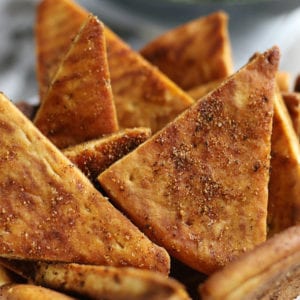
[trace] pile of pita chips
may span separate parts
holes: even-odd
[[[75,38],[55,75],[47,93],[35,117],[34,123],[42,132],[46,136],[59,148],[63,148],[117,131],[118,125],[111,87],[107,59],[103,25],[96,17],[90,16]]]
[[[5,258],[68,262],[121,266],[131,266],[156,270],[166,274],[169,270],[169,257],[165,250],[158,247],[149,240],[126,218],[109,203],[91,184],[88,179],[23,116],[4,96],[0,93],[0,128],[1,140],[0,155],[1,159],[0,194],[1,213],[0,226],[0,256]]]
[[[266,239],[266,226],[270,154],[273,107],[273,100],[275,93],[275,78],[279,57],[279,50],[275,47],[256,58],[226,81],[217,89],[186,111],[140,147],[113,165],[99,176],[99,182],[108,194],[148,236],[167,249],[173,256],[201,272],[210,273],[226,264],[244,251],[249,250]]]
[[[217,12],[212,14],[192,21],[169,31],[148,44],[141,50],[141,54],[148,60],[155,65],[172,80],[185,90],[188,90],[205,83],[216,80],[225,78],[233,73],[231,50],[227,26],[228,18],[224,12]]]
[[[252,299],[276,299],[280,300],[295,299],[300,293],[299,277],[300,275],[300,227],[296,226],[288,229],[273,237],[253,250],[243,255],[234,262],[225,267],[224,269],[212,275],[200,288],[201,299],[206,300],[229,300]]]

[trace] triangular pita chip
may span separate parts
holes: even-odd
[[[184,288],[180,283],[157,272],[127,267],[122,268],[118,268],[110,266],[97,266],[74,264],[68,264],[26,263],[24,264],[20,263],[23,270],[23,274],[30,282],[60,291],[67,294],[78,295],[80,299],[93,299],[120,300],[125,299],[138,300],[142,299],[157,300],[163,299],[176,300],[190,300]],[[15,261],[16,266],[19,264]]]
[[[34,121],[35,125],[59,148],[62,148],[95,138],[114,132],[118,129],[116,114],[111,87],[106,52],[106,47],[102,24],[96,17],[90,16],[75,38],[69,50],[64,58],[38,111]]]
[[[51,82],[53,77],[57,70],[61,60],[69,48],[73,39],[88,16],[87,12],[82,8],[70,0],[42,0],[37,7],[37,13],[35,29],[37,60],[37,73],[39,88],[41,102],[42,102]]]
[[[299,140],[295,132],[289,115],[279,91],[277,91],[274,103],[274,112],[271,153],[271,170],[269,186],[268,219],[268,236],[271,236],[293,225],[300,224],[300,147]]]
[[[201,300],[229,300],[252,299],[276,299],[281,300],[296,299],[300,292],[299,278],[300,274],[299,266],[300,264],[300,227],[296,226],[288,229],[273,237],[253,250],[243,255],[234,262],[225,267],[224,269],[212,275],[200,288]]]
[[[233,70],[232,64],[231,49],[227,27],[228,19],[227,15],[223,12],[217,12],[212,14],[189,22],[174,29],[169,31],[148,44],[141,50],[141,54],[148,60],[155,65],[172,80],[185,90],[190,89],[204,83],[224,78],[232,74]]]
[[[183,113],[174,121],[135,150],[114,164],[98,177],[100,184],[111,197],[148,236],[167,249],[173,256],[194,268],[205,273],[209,273],[221,267],[243,252],[266,240],[266,224],[271,137],[275,75],[279,58],[279,49],[275,47],[259,56],[226,81],[216,90]]]
[[[193,103],[193,99],[186,94],[165,76],[133,50],[108,28],[106,26],[105,31],[105,35],[107,43],[109,67],[110,71],[112,88],[114,96],[119,124],[121,128],[148,127],[154,132],[158,131]]]
[[[294,129],[299,139],[300,139],[300,93],[295,92],[291,92],[289,93],[282,93],[282,96],[284,101],[287,108],[293,124]]]
[[[0,288],[0,296],[1,300],[57,300],[76,300],[76,298],[71,297],[49,289],[43,287],[30,284],[9,284]]]
[[[148,139],[151,135],[151,130],[147,128],[135,128],[124,130],[96,140],[89,141],[84,143],[69,147],[63,150],[64,155],[71,161],[93,182],[95,182],[98,175],[119,159],[133,150],[139,145]]]
[[[96,190],[85,176],[58,150],[48,141],[4,95],[0,93],[0,134],[1,138],[0,157],[1,170],[0,174],[0,256],[6,258],[68,262],[74,262],[107,265],[124,266],[128,265],[143,268],[158,270],[167,274],[169,267],[169,257],[165,250],[157,246],[150,241],[126,218],[117,210]]]

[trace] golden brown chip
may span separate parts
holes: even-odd
[[[200,288],[201,299],[206,300],[230,300],[253,299],[275,299],[280,300],[295,299],[300,293],[300,227],[296,226],[288,229],[273,237],[253,250],[245,254],[232,263],[227,266],[222,270],[212,275]]]
[[[116,114],[111,87],[106,52],[106,48],[103,25],[96,17],[90,16],[75,38],[69,50],[64,58],[38,111],[34,121],[35,125],[59,148],[64,148],[68,146],[76,144],[117,131],[118,127]]]
[[[1,300],[76,300],[74,298],[46,288],[29,284],[10,284],[0,287],[0,296]]]
[[[134,268],[122,268],[73,264],[58,264],[36,263],[31,266],[31,270],[27,274],[30,280],[36,284],[57,290],[69,294],[76,295],[81,299],[127,300],[128,299],[135,300],[145,299],[158,300],[164,299],[175,300],[185,300],[190,299],[184,288],[180,283],[173,279],[168,278],[163,275],[156,272],[146,270],[142,270]]]
[[[300,139],[300,93],[295,92],[291,92],[289,93],[282,93],[282,96],[289,113],[292,120],[293,126],[296,133],[299,139]]]
[[[82,8],[70,0],[42,0],[37,8],[37,13],[35,33],[36,39],[37,65],[37,73],[40,97],[41,103],[57,70],[61,60],[69,48],[73,39],[88,16],[87,12]]]
[[[223,12],[218,12],[192,21],[176,28],[164,34],[148,44],[141,50],[141,54],[148,60],[155,65],[172,80],[185,90],[187,90],[208,82],[224,78],[232,74],[233,70],[232,64],[231,49],[227,27],[228,19],[227,15]]]
[[[271,143],[271,170],[269,188],[268,215],[268,235],[269,237],[289,227],[300,223],[300,147],[299,140],[294,130],[290,117],[282,99],[280,92],[278,90],[274,102],[274,112],[273,127]]]
[[[114,164],[98,177],[100,184],[111,197],[148,236],[167,249],[173,256],[194,268],[205,273],[209,273],[221,267],[243,252],[266,240],[266,224],[271,136],[275,79],[279,56],[279,49],[275,47],[265,53],[256,57],[253,61],[223,83],[218,89],[211,93],[182,114],[174,121],[135,150]]]
[[[131,129],[127,129],[105,137],[73,146],[63,150],[64,155],[71,161],[92,181],[96,181],[97,176],[112,164],[119,159],[133,150],[139,145],[148,139],[151,135],[151,130],[147,128],[135,128]]]
[[[114,96],[119,124],[121,128],[146,127],[151,128],[152,132],[156,132],[172,120],[180,113],[193,103],[193,99],[180,89],[164,75],[151,65],[127,45],[106,26],[105,34],[108,50],[108,59],[110,71],[112,88]]]
[[[118,211],[96,190],[85,176],[33,126],[31,122],[2,94],[0,94],[0,163],[1,167],[0,180],[0,256],[4,258],[66,262],[73,262],[120,266],[134,266],[140,268],[157,270],[168,274],[169,266],[169,257],[165,250],[157,246],[150,241],[126,218]]]
[[[276,75],[276,81],[280,91],[283,92],[288,92],[290,87],[290,73],[283,71],[278,71]]]

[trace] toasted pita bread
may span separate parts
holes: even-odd
[[[108,50],[108,57],[111,79],[112,88],[114,96],[119,124],[121,128],[146,127],[151,128],[152,132],[156,132],[164,126],[193,103],[193,99],[180,89],[164,75],[151,65],[133,50],[108,28],[106,26],[105,33]]]
[[[183,300],[190,299],[181,284],[173,279],[168,278],[161,274],[151,271],[132,268],[117,268],[113,267],[97,266],[74,264],[58,264],[34,263],[26,269],[26,265],[23,265],[24,273],[28,279],[36,284],[51,288],[67,294],[78,295],[79,298],[90,299],[123,300],[128,299],[135,300],[145,299],[158,300],[162,299]]]
[[[75,38],[69,50],[64,58],[42,103],[38,111],[34,121],[35,125],[59,148],[64,148],[68,146],[73,145],[117,131],[118,127],[116,114],[110,82],[106,52],[106,47],[102,24],[96,17],[90,16]]]
[[[117,162],[98,177],[100,184],[111,197],[148,236],[164,247],[175,257],[193,268],[205,273],[210,273],[224,265],[244,251],[249,250],[266,239],[266,224],[271,137],[275,75],[278,65],[279,49],[275,47],[265,53],[258,56],[246,66],[227,80],[216,90],[183,113],[174,121],[135,150]]]
[[[87,12],[82,8],[70,0],[42,0],[37,7],[37,15],[35,29],[37,60],[37,74],[39,87],[40,99],[42,101],[58,68],[61,60],[69,48],[73,39],[88,16]]]
[[[295,299],[300,293],[300,286],[299,282],[300,274],[300,227],[296,226],[288,229],[273,237],[253,250],[243,255],[234,262],[225,267],[224,269],[212,275],[200,288],[201,299],[206,300],[226,300],[255,299],[276,299],[280,300]]]
[[[85,176],[58,150],[50,143],[4,95],[0,93],[0,134],[1,138],[0,157],[1,170],[0,177],[0,236],[0,256],[6,258],[68,262],[123,266],[134,266],[139,268],[152,269],[167,273],[169,269],[169,257],[165,250],[152,243],[126,218],[118,211],[96,190]]]
[[[141,50],[141,54],[148,60],[155,65],[172,80],[185,90],[187,90],[208,82],[224,78],[232,74],[233,70],[232,64],[231,49],[227,27],[228,19],[227,15],[223,12],[217,12],[212,14],[189,22],[174,29],[169,31],[148,44]]]
[[[274,113],[272,137],[271,158],[271,171],[269,187],[268,218],[268,235],[269,237],[289,227],[300,223],[300,147],[299,140],[294,130],[290,117],[282,99],[280,92],[278,90],[274,102]]]
[[[288,112],[291,118],[294,129],[299,139],[300,139],[300,93],[292,92],[288,93],[282,93],[282,96],[285,104],[288,110]]]
[[[71,161],[93,182],[95,182],[98,175],[119,159],[133,150],[139,145],[148,139],[151,135],[151,130],[147,128],[135,128],[131,129],[127,129],[100,139],[90,141],[67,148],[63,150],[64,155]]]
[[[76,299],[52,290],[43,287],[37,286],[30,284],[9,284],[4,286],[0,287],[0,298],[3,300],[41,300],[39,299],[46,300],[76,300]]]

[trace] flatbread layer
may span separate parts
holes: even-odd
[[[78,33],[62,61],[47,93],[40,107],[34,120],[35,125],[59,148],[64,148],[68,146],[73,145],[114,132],[118,130],[118,125],[115,107],[110,82],[103,25],[96,17],[90,16]]]

